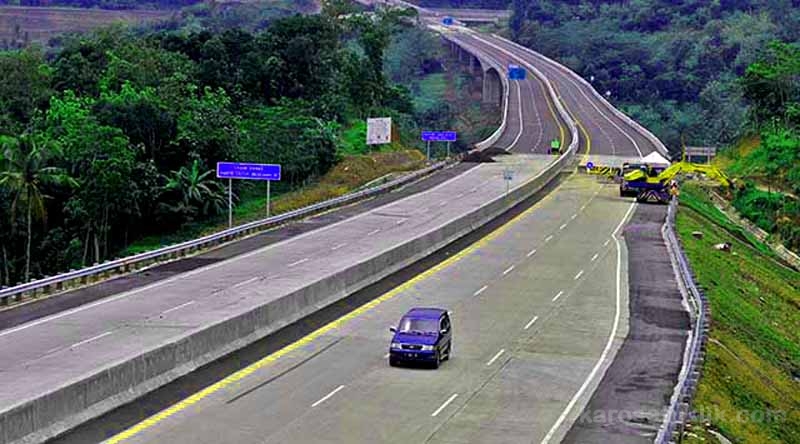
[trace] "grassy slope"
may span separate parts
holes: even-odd
[[[708,419],[711,427],[735,442],[750,443],[800,443],[800,273],[777,264],[764,245],[753,245],[718,211],[712,206],[701,189],[688,185],[682,190],[681,209],[678,214],[678,230],[699,283],[706,288],[712,310],[712,331],[702,378],[693,408]],[[697,420],[690,442],[715,442]],[[722,242],[731,242],[732,253],[717,252],[712,245]],[[690,234],[695,230],[704,232],[704,239],[696,239]],[[769,418],[768,412],[778,412]]]
[[[351,156],[344,159],[316,183],[301,189],[272,197],[272,214],[278,214],[343,195],[387,174],[416,169],[423,165],[424,159],[419,150],[375,153],[363,156]],[[176,233],[164,236],[153,236],[139,240],[120,254],[124,256],[154,249],[219,231],[227,227],[227,214],[212,221],[188,225]],[[243,197],[234,210],[234,224],[237,225],[264,218],[266,204],[265,187],[259,186]]]

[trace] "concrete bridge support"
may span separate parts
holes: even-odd
[[[464,48],[452,41],[445,40],[448,47],[451,53],[456,56],[460,63],[464,63],[468,66],[471,73],[476,76],[482,76],[482,100],[484,104],[489,104],[498,106],[502,106],[503,90],[503,84],[501,74],[496,67],[492,66],[488,62],[484,62],[479,56]]]
[[[483,76],[483,94],[482,92],[483,103],[502,106],[503,88],[502,80],[498,71],[493,67],[484,71]]]

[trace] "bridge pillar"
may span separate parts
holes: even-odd
[[[503,87],[501,78],[499,73],[495,68],[490,68],[484,72],[483,79],[483,91],[482,95],[483,103],[502,106]]]
[[[480,61],[477,57],[471,56],[470,59],[470,68],[473,74],[476,75],[481,73],[482,72],[482,68],[480,62]]]

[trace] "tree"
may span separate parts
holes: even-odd
[[[3,149],[6,163],[5,167],[0,173],[0,185],[9,189],[13,196],[11,212],[13,217],[19,205],[25,205],[27,234],[26,241],[25,264],[24,277],[27,282],[30,278],[31,261],[32,225],[34,217],[46,222],[46,213],[44,201],[47,197],[44,193],[45,186],[50,185],[73,186],[78,184],[59,167],[48,166],[48,156],[53,147],[49,146],[50,142],[39,135],[24,135],[17,138],[4,137],[0,142]]]
[[[178,192],[181,197],[180,201],[186,211],[192,215],[198,213],[204,216],[218,214],[223,211],[225,204],[224,191],[214,176],[215,170],[202,170],[200,161],[195,158],[190,167],[182,167],[178,170],[173,172],[165,187],[166,190]]]

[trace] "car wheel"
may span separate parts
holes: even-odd
[[[391,367],[395,367],[399,365],[399,361],[397,359],[389,357],[389,364]]]
[[[452,353],[452,342],[448,344],[447,351],[446,355],[444,356],[444,360],[448,362],[450,358]]]

